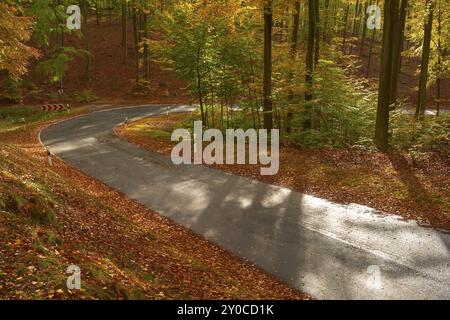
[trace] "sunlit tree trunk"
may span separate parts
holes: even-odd
[[[438,15],[438,43],[437,47],[438,53],[438,60],[437,64],[438,70],[438,74],[436,82],[437,89],[436,104],[436,114],[438,117],[440,113],[441,95],[441,67],[442,57],[444,54],[442,48],[442,38],[441,40],[442,32],[442,11],[441,2],[439,2]]]
[[[266,0],[264,7],[264,64],[263,87],[263,99],[264,121],[264,129],[271,130],[273,125],[272,112],[272,31],[273,27],[272,10],[272,4],[271,0]]]
[[[294,6],[293,21],[293,25],[291,41],[291,57],[294,63],[297,55],[298,45],[298,39],[300,23],[300,0],[296,0]],[[292,130],[291,125],[293,115],[292,111],[288,110],[286,121],[286,132],[290,134]],[[293,97],[292,89],[289,95],[289,100],[292,101]],[[291,72],[290,79],[292,82],[293,75]]]
[[[426,21],[424,27],[424,37],[422,53],[421,68],[418,97],[418,101],[416,109],[416,118],[420,119],[424,118],[425,114],[426,104],[426,93],[428,77],[428,72],[430,52],[430,48],[432,31],[433,13],[434,5],[433,0],[427,0],[426,5],[427,11],[426,17]]]
[[[314,54],[316,31],[316,22],[315,18],[316,14],[316,10],[315,7],[317,3],[317,0],[308,0],[308,14],[309,18],[308,37],[307,45],[306,62],[305,85],[306,85],[305,94],[305,115],[304,128],[308,129],[312,127],[312,120],[311,107],[310,103],[313,98],[312,91],[313,79]]]

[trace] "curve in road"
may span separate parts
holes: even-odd
[[[140,148],[120,139],[113,134],[113,128],[127,118],[132,120],[165,112],[169,106],[153,105],[115,109],[95,112],[50,126],[41,133],[41,141],[52,152],[71,165],[98,179],[165,216],[179,223],[283,280],[290,285],[320,299],[450,299],[450,235],[419,226],[414,222],[402,221],[399,216],[381,215],[373,209],[355,204],[345,205],[334,203],[287,189],[244,178],[203,166],[188,165],[174,166],[168,158]],[[171,112],[189,110],[190,106],[170,106]]]

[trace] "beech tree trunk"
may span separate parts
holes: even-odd
[[[424,27],[424,38],[422,54],[421,67],[420,79],[419,84],[418,101],[416,109],[416,119],[423,119],[425,115],[426,103],[426,93],[428,77],[428,72],[430,51],[431,37],[432,33],[433,11],[434,7],[433,0],[427,0],[426,5],[428,9],[428,13]]]
[[[293,21],[293,25],[291,43],[291,56],[294,63],[297,55],[298,44],[298,40],[300,23],[300,0],[296,0],[294,6]],[[292,133],[291,123],[293,118],[293,113],[288,109],[286,120],[286,133]],[[292,89],[289,95],[289,101],[293,101],[293,94]],[[292,82],[293,75],[292,72],[290,76]]]
[[[312,90],[313,82],[314,53],[315,46],[316,28],[316,11],[315,7],[317,3],[317,0],[308,0],[308,14],[309,18],[308,39],[307,43],[306,66],[305,83],[306,87],[305,92],[305,119],[303,127],[306,129],[310,129],[312,126],[312,120],[311,107],[310,103],[313,98]]]
[[[395,22],[397,20],[396,15],[398,8],[398,0],[385,1],[384,8],[384,15],[383,38],[382,50],[379,80],[378,103],[376,118],[375,138],[374,140],[375,144],[379,150],[383,151],[387,150],[388,146],[389,117],[390,105],[390,95],[392,79],[393,61],[392,53],[395,39],[395,30],[397,26]]]
[[[273,125],[272,108],[272,31],[273,27],[272,10],[272,4],[271,0],[266,0],[264,8],[264,64],[263,87],[263,99],[264,121],[264,128],[267,130],[271,130]]]
[[[80,0],[79,3],[82,14],[82,31],[84,40],[85,48],[85,49],[88,53],[86,56],[86,61],[85,74],[84,76],[86,79],[90,79],[91,75],[90,76],[91,64],[91,56],[89,40],[88,17],[88,1],[86,0]]]

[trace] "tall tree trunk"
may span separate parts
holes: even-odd
[[[147,20],[148,14],[144,12],[143,17],[144,39],[144,70],[145,80],[149,82],[149,48],[148,41],[149,33]]]
[[[128,50],[128,8],[127,1],[123,0],[122,7],[122,29],[123,27],[122,34],[122,42],[124,49],[124,59],[123,61],[125,65],[127,64]]]
[[[433,13],[434,5],[433,0],[427,0],[426,4],[428,13],[426,19],[424,27],[424,39],[422,52],[421,69],[419,85],[418,100],[416,111],[416,118],[420,119],[424,118],[425,114],[426,104],[426,93],[428,77],[429,58],[430,54],[430,48],[432,32]]]
[[[312,126],[312,120],[311,107],[310,103],[313,98],[312,92],[313,80],[314,53],[315,44],[316,26],[315,16],[316,14],[315,7],[317,3],[317,0],[308,0],[308,13],[309,19],[308,38],[307,45],[306,64],[305,83],[306,87],[305,94],[305,119],[303,127],[306,129],[310,129]]]
[[[330,32],[329,27],[329,14],[330,4],[330,0],[324,0],[324,11],[323,18],[324,16],[322,36],[323,41],[327,41],[328,40],[327,35]]]
[[[399,14],[398,25],[396,33],[396,38],[394,46],[393,55],[394,62],[393,63],[393,68],[394,68],[393,72],[391,88],[390,99],[390,103],[391,105],[395,103],[397,97],[398,85],[398,81],[401,70],[401,54],[403,50],[404,35],[404,31],[406,22],[406,16],[407,10],[408,0],[401,0],[400,10]]]
[[[86,0],[79,0],[79,4],[81,9],[82,15],[82,22],[83,26],[82,27],[83,39],[84,37],[85,50],[87,51],[86,60],[85,75],[83,76],[87,79],[90,79],[91,61],[91,55],[89,42],[88,17],[88,1]]]
[[[363,54],[366,39],[367,29],[367,24],[366,22],[368,17],[367,12],[367,10],[369,3],[367,0],[365,3],[363,17],[364,15],[364,19],[363,28],[360,46],[359,59],[361,59]]]
[[[291,57],[294,59],[297,54],[298,44],[298,39],[300,23],[300,0],[296,0],[295,3],[293,17],[293,25],[291,41],[291,48],[290,53],[291,51]]]
[[[64,51],[64,30],[65,28],[63,23],[58,16],[56,11],[55,9],[56,21],[57,25],[60,25],[59,40],[57,46],[58,44],[58,51],[61,55]],[[63,93],[63,76],[62,72],[61,72],[59,80],[59,91],[62,96]],[[59,6],[62,5],[62,0],[57,0],[56,4]]]
[[[352,29],[352,33],[350,43],[349,54],[351,54],[353,49],[353,38],[355,37],[356,33],[357,21],[359,13],[360,7],[360,2],[361,1],[357,0],[355,7],[355,13],[354,15]]]
[[[206,121],[204,108],[203,89],[202,76],[200,68],[201,58],[201,54],[202,50],[200,45],[197,49],[196,56],[196,65],[197,85],[197,91],[200,107],[202,123],[205,127],[207,125]]]
[[[318,64],[320,56],[320,14],[319,10],[320,10],[319,0],[317,0],[314,7],[315,11],[315,39],[314,58],[314,67]]]
[[[96,20],[98,26],[100,23],[100,10],[99,1],[101,0],[97,0],[95,4],[96,12]]]
[[[441,68],[442,70],[441,62],[443,54],[441,39],[442,27],[442,9],[441,4],[439,1],[438,16],[438,45],[437,49],[438,51],[438,60],[437,64],[438,70],[438,74],[436,82],[437,89],[436,104],[436,114],[438,117],[440,113],[441,93]]]
[[[383,30],[383,40],[381,60],[379,80],[378,105],[376,119],[375,137],[374,142],[378,149],[383,151],[387,150],[388,146],[389,114],[390,108],[389,98],[390,92],[390,86],[392,79],[392,69],[393,59],[392,54],[395,38],[395,28],[398,26],[395,24],[396,18],[396,13],[398,10],[398,0],[385,1],[384,8],[384,14],[385,14]]]
[[[110,0],[109,3],[108,9],[109,15],[109,22],[111,25],[112,21],[112,12],[114,8],[113,7],[113,2]]]
[[[264,116],[264,128],[267,130],[271,130],[273,125],[272,108],[272,31],[273,27],[272,10],[272,4],[271,0],[266,0],[264,7],[264,64],[263,87],[263,94],[264,98],[263,102]]]
[[[139,69],[140,63],[139,42],[139,36],[138,32],[139,32],[138,28],[139,24],[138,17],[138,12],[136,8],[133,8],[133,31],[135,47],[135,67],[136,85],[138,85],[140,80],[140,67]]]
[[[346,12],[344,21],[343,38],[342,48],[342,52],[345,53],[345,48],[347,36],[347,31],[348,19],[350,11],[350,4],[347,4]]]
[[[300,23],[300,0],[296,0],[294,6],[293,21],[293,25],[291,41],[291,49],[290,51],[293,62],[295,62],[297,54],[298,46],[298,39]],[[291,110],[288,110],[286,120],[286,133],[292,133],[291,123],[293,118],[293,114]],[[289,101],[293,100],[294,95],[292,90],[290,90],[289,95]],[[292,83],[293,77],[293,72],[290,75],[290,80]]]

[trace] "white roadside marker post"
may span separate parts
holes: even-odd
[[[67,104],[66,105],[67,114],[70,115],[70,106],[71,105]]]
[[[52,157],[51,152],[47,149],[46,149],[48,160],[48,162],[49,166],[53,166],[52,159]]]

